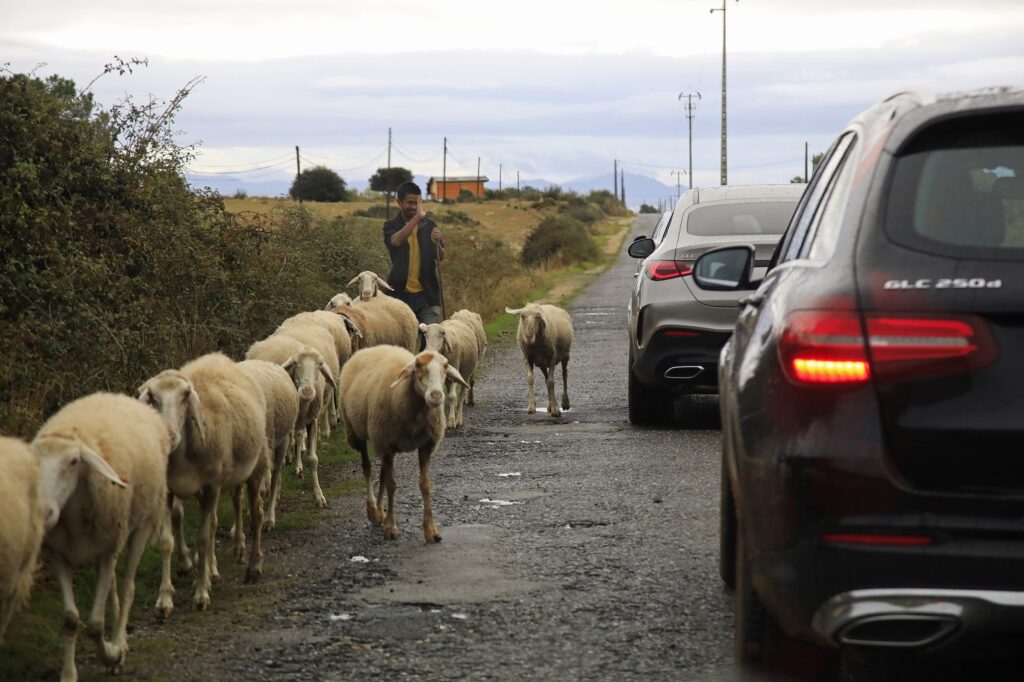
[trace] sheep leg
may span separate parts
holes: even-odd
[[[467,389],[456,382],[452,382],[455,390],[456,399],[455,408],[455,428],[460,429],[463,427],[463,408],[466,398]]]
[[[475,381],[472,373],[468,379],[470,386],[468,391],[468,395],[466,403],[471,406],[475,405],[474,391]]]
[[[318,442],[318,435],[315,422],[307,428],[308,435],[309,449],[307,455],[307,459],[311,473],[314,495],[317,506],[323,508],[327,507],[327,501],[320,486],[318,478],[318,458],[316,450]]]
[[[459,394],[459,385],[453,381],[448,381],[448,405],[447,428],[458,428],[457,415],[457,406],[456,402]]]
[[[563,394],[561,406],[566,410],[570,408],[570,403],[568,394],[567,377],[567,370],[568,356],[562,362]]]
[[[548,411],[551,416],[560,416],[560,410],[555,396],[554,377],[554,367],[549,368],[545,366],[541,366],[541,370],[543,374],[548,394]]]
[[[75,662],[75,651],[79,618],[79,613],[75,601],[71,568],[63,558],[55,554],[51,558],[51,569],[56,575],[60,586],[64,610],[64,616],[63,629],[65,641],[64,660],[61,676],[61,682],[76,682],[78,677]]]
[[[219,488],[215,486],[205,486],[198,494],[201,517],[198,533],[198,559],[193,602],[196,610],[206,610],[210,603],[211,571],[212,564],[211,555],[214,551],[214,545],[213,538],[214,532],[215,512],[219,495]]]
[[[109,602],[111,611],[110,616],[112,620],[116,623],[120,614],[120,605],[117,574],[115,571],[112,577],[111,587],[109,593]]]
[[[172,516],[173,496],[169,494],[167,504],[165,508],[160,528],[161,574],[161,581],[158,598],[155,607],[156,618],[163,620],[170,616],[174,608],[173,602],[174,588],[171,577],[171,562],[175,544],[171,518]]]
[[[123,663],[125,652],[105,639],[105,612],[108,604],[109,594],[116,564],[116,554],[102,558],[98,563],[97,577],[93,607],[86,625],[86,631],[89,637],[93,639],[96,644],[100,658],[107,667],[116,667]]]
[[[152,534],[152,530],[139,528],[135,530],[130,538],[120,586],[120,597],[121,607],[117,617],[116,624],[112,639],[114,646],[120,650],[123,658],[129,650],[127,642],[127,625],[135,595],[135,577],[139,562]]]
[[[178,550],[179,562],[178,570],[179,574],[186,574],[191,572],[195,568],[190,549],[186,543],[183,524],[184,514],[183,502],[178,498],[174,497],[170,507],[170,516],[174,534],[174,546]]]
[[[211,583],[215,583],[219,582],[221,578],[217,561],[216,550],[216,535],[219,528],[219,510],[216,503],[213,508],[212,517],[213,515],[210,533],[210,545],[211,549],[209,554],[210,574]],[[218,492],[218,500],[219,498],[219,490]]]
[[[265,516],[264,528],[271,531],[276,525],[276,507],[278,496],[280,491],[281,479],[286,457],[291,448],[292,440],[292,435],[290,434],[275,449],[273,466],[271,474],[271,483],[269,497],[267,504],[267,512]]]
[[[394,511],[394,498],[396,486],[394,475],[394,452],[383,452],[381,455],[382,462],[381,479],[382,483],[386,483],[386,487],[388,500],[388,509],[386,518],[384,524],[384,534],[386,539],[393,540],[398,537],[398,529]]]
[[[366,507],[368,519],[374,526],[379,526],[383,521],[383,517],[378,508],[377,501],[373,490],[372,471],[372,467],[367,450],[367,445],[365,441],[359,441],[350,436],[349,441],[353,448],[359,452],[361,456],[361,462],[366,488],[367,496]],[[351,429],[346,430],[351,434]]]
[[[528,391],[528,414],[534,414],[536,411],[536,407],[534,387],[534,364],[528,360],[526,362]]]
[[[242,486],[240,485],[232,488],[232,503],[235,520],[232,526],[231,531],[233,542],[233,551],[236,561],[242,564],[245,560],[246,548],[246,540],[242,522],[241,496]],[[252,501],[250,498],[250,518],[252,515]]]
[[[263,510],[259,500],[261,478],[253,474],[246,483],[250,520],[250,530],[253,540],[249,555],[249,561],[244,580],[248,583],[258,582],[262,574],[263,555],[262,542]]]
[[[302,477],[304,472],[302,454],[308,449],[308,433],[311,425],[307,425],[299,429],[295,447],[295,461],[294,472],[297,477]],[[314,428],[318,421],[316,418],[313,421]]]
[[[432,485],[429,476],[430,460],[436,445],[432,443],[420,447],[418,452],[420,472],[419,485],[423,502],[423,530],[426,543],[437,543],[442,539],[433,520],[431,500]]]

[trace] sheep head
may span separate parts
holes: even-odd
[[[180,447],[185,438],[186,429],[190,426],[195,429],[200,441],[206,443],[206,422],[199,396],[190,380],[179,371],[171,369],[160,373],[143,384],[139,389],[137,395],[138,400],[154,408],[159,414],[167,427],[171,437],[171,450],[175,451]]]
[[[541,307],[536,304],[529,304],[524,307],[519,309],[506,308],[507,313],[519,315],[518,337],[530,346],[534,343],[538,336],[542,335],[546,327],[546,322]]]
[[[44,511],[44,527],[47,532],[57,525],[62,509],[74,493],[83,478],[90,470],[119,487],[124,488],[128,485],[108,462],[75,435],[51,434],[42,434],[33,441],[30,447],[38,462],[40,473],[40,496]]]
[[[387,282],[372,271],[363,271],[351,280],[347,286],[351,286],[358,283],[360,292],[359,298],[364,301],[368,300],[379,294],[379,288],[383,288],[388,291],[393,291],[393,289]]]
[[[318,375],[323,377],[332,387],[336,387],[336,382],[319,351],[307,346],[292,356],[282,366],[289,374],[297,390],[300,401],[308,402],[317,397],[317,383]]]
[[[430,324],[420,323],[419,329],[425,340],[424,350],[436,351],[447,358],[449,358],[452,351],[451,346],[446,336],[446,328],[440,324]]]
[[[426,350],[420,353],[401,370],[390,386],[394,388],[407,378],[411,377],[413,387],[416,393],[421,396],[429,407],[434,408],[443,407],[445,395],[444,386],[446,379],[449,378],[468,388],[468,384],[456,368],[452,367],[442,355],[433,351]]]
[[[339,293],[330,299],[330,300],[323,310],[330,310],[339,306],[351,304],[352,299],[347,293]]]

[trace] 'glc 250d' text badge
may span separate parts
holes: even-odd
[[[969,278],[941,278],[937,279],[924,278],[915,280],[903,279],[886,280],[883,287],[887,290],[942,289],[974,289],[1001,288],[1002,284],[1001,279]]]

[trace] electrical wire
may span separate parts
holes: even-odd
[[[253,167],[265,167],[269,165],[274,165],[289,161],[292,157],[291,153],[265,160],[252,162],[233,164],[218,164],[214,166],[210,166],[210,168],[227,169]],[[219,171],[211,170],[207,171],[203,170],[201,166],[192,166],[192,168],[201,172],[208,172],[213,173]]]
[[[185,170],[194,174],[201,175],[240,175],[268,170],[284,166],[291,163],[290,159],[276,163],[260,167],[238,170],[214,171],[204,171],[190,166],[186,166]]]

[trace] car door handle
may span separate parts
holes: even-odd
[[[739,305],[744,306],[759,307],[766,296],[762,293],[755,293],[738,300]]]

